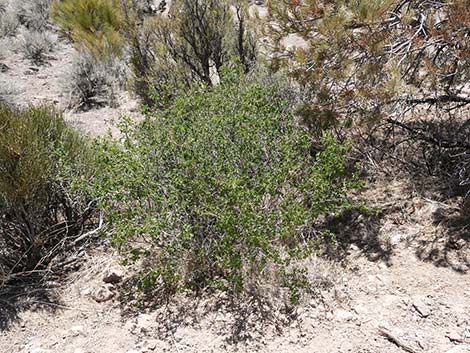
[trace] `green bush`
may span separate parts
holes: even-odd
[[[90,159],[86,140],[66,125],[60,114],[49,108],[31,108],[21,111],[0,103],[0,278],[12,273],[36,269],[56,255],[58,249],[57,244],[80,233],[91,215],[91,209],[87,206],[86,197],[74,188],[74,180],[79,181],[86,171],[91,170],[87,166]]]
[[[135,260],[140,259],[144,267],[141,283],[143,288],[161,288],[171,291],[186,288],[194,289],[208,286],[238,293],[274,274],[280,274],[285,286],[300,285],[306,282],[298,275],[303,272],[290,267],[291,260],[307,255],[310,243],[315,240],[312,225],[320,216],[350,207],[345,194],[349,188],[359,186],[357,178],[347,172],[346,164],[349,147],[336,141],[331,135],[324,135],[322,151],[313,156],[312,143],[307,132],[296,124],[289,112],[289,105],[280,97],[276,86],[266,87],[258,83],[239,82],[227,77],[225,82],[208,90],[196,89],[177,98],[167,112],[150,117],[140,124],[134,125],[128,122],[123,124],[123,138],[119,141],[107,139],[98,144],[99,165],[94,191],[100,197],[115,241]]]

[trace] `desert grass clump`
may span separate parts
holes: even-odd
[[[101,200],[114,240],[131,259],[141,259],[142,268],[141,289],[154,290],[161,294],[185,289],[218,288],[234,294],[269,283],[269,278],[276,278],[274,285],[290,290],[298,300],[299,287],[308,287],[308,280],[295,261],[310,255],[318,235],[314,227],[315,220],[324,215],[341,211],[351,206],[346,196],[348,189],[360,186],[357,179],[346,167],[349,147],[326,134],[322,141],[322,150],[312,154],[312,142],[307,131],[298,126],[289,111],[291,105],[279,96],[279,88],[237,78],[230,70],[220,85],[209,88],[196,88],[177,97],[165,113],[158,114],[137,125],[125,123],[121,140],[103,140],[97,151],[99,166],[93,190]]]
[[[51,13],[52,19],[63,31],[69,35],[72,40],[92,53],[97,58],[103,57],[107,58],[120,55],[125,42],[121,32],[125,23],[124,18],[124,14],[119,0],[67,0],[55,2],[52,6]]]
[[[44,63],[47,58],[47,55],[53,50],[54,46],[54,40],[50,34],[46,32],[32,31],[24,31],[19,43],[19,49],[25,58],[30,60],[33,63],[37,65]]]
[[[0,105],[0,282],[7,280],[15,273],[42,269],[58,253],[63,245],[85,230],[92,214],[92,208],[88,198],[75,187],[84,179],[87,172],[91,170],[91,156],[88,152],[88,142],[75,131],[68,127],[59,113],[47,107],[31,108],[24,110],[18,110],[1,103]]]

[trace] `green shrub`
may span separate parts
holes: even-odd
[[[124,43],[121,31],[124,25],[124,15],[119,0],[66,0],[53,3],[51,11],[51,19],[76,42],[83,46],[98,57],[108,57],[120,54]]]
[[[348,174],[346,164],[349,147],[336,141],[331,135],[324,135],[322,151],[313,156],[311,141],[307,132],[296,124],[289,111],[289,106],[279,95],[277,86],[265,87],[258,83],[239,82],[227,76],[225,82],[208,90],[197,89],[176,98],[168,112],[150,117],[140,124],[123,123],[123,137],[120,141],[104,140],[98,145],[99,170],[94,190],[103,200],[102,206],[106,213],[114,239],[134,259],[141,259],[144,269],[141,283],[144,288],[162,288],[170,291],[185,288],[216,287],[236,294],[276,273],[286,280],[282,285],[298,287],[306,282],[299,276],[303,271],[290,269],[291,260],[306,256],[314,238],[313,223],[322,215],[340,211],[349,206],[346,193],[349,188],[359,186],[356,177]]]
[[[66,125],[60,114],[49,108],[31,108],[21,111],[0,103],[0,276],[4,278],[11,273],[36,269],[56,255],[58,249],[57,244],[80,233],[91,215],[84,196],[73,188],[73,180],[78,180],[88,168],[89,155],[87,151],[87,142],[74,131]]]

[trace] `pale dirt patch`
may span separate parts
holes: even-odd
[[[76,49],[64,38],[59,39],[55,33],[54,35],[58,38],[53,49],[44,64],[36,66],[22,57],[21,53],[15,52],[17,38],[4,38],[0,49],[2,53],[0,62],[8,68],[0,70],[0,96],[9,103],[21,107],[46,104],[54,106],[64,113],[65,119],[73,125],[92,136],[98,136],[106,134],[110,128],[115,136],[118,130],[113,123],[123,116],[128,116],[137,121],[143,118],[139,110],[138,101],[125,92],[118,92],[117,107],[102,106],[83,111],[68,108],[68,98],[63,92],[64,82],[68,79]]]

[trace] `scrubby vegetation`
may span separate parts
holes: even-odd
[[[0,264],[0,276],[2,283],[16,273],[38,270],[47,265],[63,248],[68,241],[81,234],[86,228],[93,213],[89,198],[74,186],[89,173],[91,157],[87,141],[65,123],[60,114],[49,108],[32,108],[22,111],[17,110],[0,103]]]
[[[124,25],[124,16],[119,0],[67,0],[65,1],[55,2],[52,7],[51,16],[52,20],[75,41],[96,55],[108,57],[110,56],[119,55],[123,45],[123,39],[120,31]]]
[[[108,105],[113,106],[117,104],[117,92],[125,87],[128,71],[123,63],[118,59],[109,58],[107,61],[99,61],[86,51],[80,51],[73,59],[70,76],[64,79],[63,86],[64,90],[68,97],[67,102],[69,107],[77,109],[87,109],[96,106]]]
[[[308,255],[319,236],[313,227],[315,220],[322,215],[343,210],[350,205],[346,196],[349,189],[359,186],[353,171],[347,169],[348,147],[327,134],[323,139],[321,150],[312,151],[312,142],[306,130],[296,124],[288,103],[280,96],[278,87],[245,80],[229,80],[212,89],[196,88],[189,93],[180,95],[165,113],[149,117],[141,125],[124,124],[124,137],[120,141],[106,140],[99,144],[99,169],[96,189],[108,216],[114,240],[135,259],[144,260],[142,284],[144,288],[162,287],[166,289],[217,287],[236,293],[247,287],[255,287],[267,279],[279,277],[279,285],[283,286],[301,272],[291,268],[291,261]]]
[[[390,164],[401,164],[396,172],[411,171],[414,177],[421,175],[441,175],[446,188],[455,190],[468,183],[468,146],[466,108],[470,104],[468,83],[470,68],[469,25],[470,13],[467,0],[435,2],[431,1],[362,1],[345,3],[341,1],[324,2],[315,0],[297,2],[270,1],[268,32],[277,53],[272,63],[273,68],[286,72],[303,87],[303,101],[298,111],[313,129],[333,128],[356,134],[356,139],[366,144],[366,154],[372,154],[376,160],[387,159]],[[301,47],[285,50],[282,40],[288,35],[295,35],[304,42]]]
[[[440,187],[450,189],[464,199],[468,196],[470,149],[468,126],[470,47],[470,12],[467,0],[450,2],[408,1],[269,1],[267,21],[254,17],[246,2],[222,0],[173,0],[168,10],[143,0],[31,0],[16,4],[0,0],[0,37],[14,38],[18,50],[35,65],[46,63],[52,48],[51,26],[72,42],[77,52],[70,70],[63,79],[68,108],[83,109],[117,104],[117,91],[130,90],[139,100],[145,120],[139,123],[123,119],[119,138],[106,137],[92,143],[67,126],[59,113],[48,108],[16,109],[0,104],[0,274],[5,277],[13,272],[33,270],[49,262],[63,245],[83,233],[98,209],[104,213],[106,233],[130,261],[139,265],[139,285],[144,291],[172,294],[180,290],[221,289],[235,295],[269,283],[277,288],[288,289],[293,300],[298,300],[302,291],[311,289],[310,273],[299,264],[315,250],[319,240],[329,233],[324,221],[351,208],[350,193],[362,185],[359,178],[360,162],[370,164],[369,177],[388,162],[387,174],[431,175],[439,177]],[[296,36],[301,46],[285,48],[287,36]],[[252,21],[264,27],[263,40],[258,39]]]
[[[33,31],[29,31],[24,33],[21,39],[19,49],[23,54],[25,58],[29,59],[33,63],[38,65],[44,62],[47,56],[53,49],[54,44],[51,36],[44,32]]]
[[[237,65],[242,64],[246,73],[253,66],[256,56],[256,45],[253,34],[247,25],[247,7],[239,3],[235,3],[237,18],[233,16],[229,1],[221,0],[201,1],[177,0],[172,2],[168,16],[159,16],[146,20],[140,31],[130,31],[129,35],[131,39],[131,65],[134,75],[134,90],[147,104],[160,105],[177,94],[177,89],[190,87],[194,83],[202,83],[206,85],[212,85],[218,83],[220,76],[220,71],[223,66]]]

